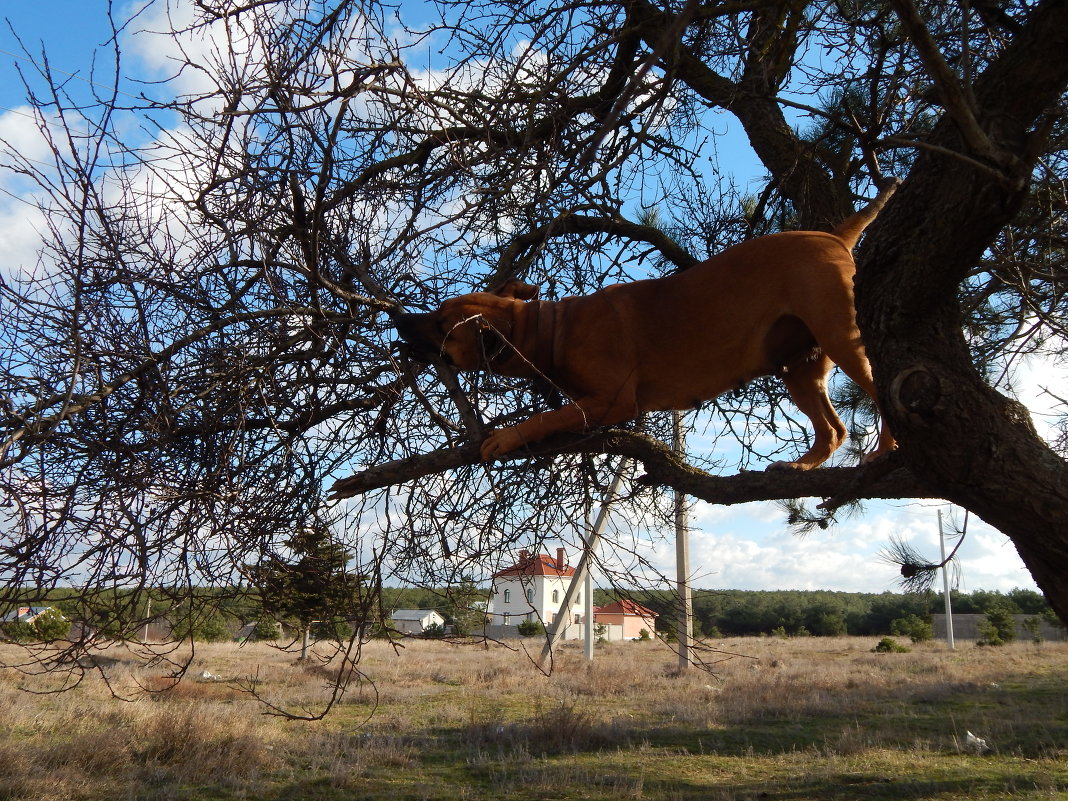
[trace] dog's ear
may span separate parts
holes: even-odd
[[[538,295],[540,288],[536,286],[527,284],[515,278],[508,280],[503,286],[493,292],[493,294],[503,298],[512,298],[522,300],[528,300],[532,299]]]

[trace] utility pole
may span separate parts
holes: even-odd
[[[584,584],[584,610],[585,628],[584,633],[585,637],[584,652],[586,660],[592,662],[594,657],[594,639],[595,629],[593,617],[593,587],[592,574],[587,568]]]
[[[680,672],[687,670],[691,664],[692,632],[692,592],[689,582],[690,570],[689,566],[688,525],[685,494],[676,490],[674,500],[674,510],[676,545],[677,577],[677,591],[679,602],[677,629],[679,668]],[[681,457],[685,449],[685,440],[682,425],[682,413],[676,410],[672,415],[673,441],[673,449],[676,455]]]
[[[301,649],[299,661],[303,662],[306,661],[308,653],[310,641],[310,630],[313,623],[319,621],[312,621],[304,624],[303,628]]]
[[[940,541],[944,590],[944,598],[947,638],[947,643],[950,650],[955,650],[953,623],[950,589],[950,584],[948,574],[948,564],[946,556],[945,541],[943,528],[942,511],[937,510]]]
[[[593,593],[592,573],[588,568],[585,572],[583,605],[584,627],[584,655],[587,662],[592,662],[594,658],[594,644]],[[583,536],[584,550],[590,547],[592,536],[592,496],[587,483],[584,514],[585,531]]]
[[[592,595],[592,585],[586,583],[589,567],[589,561],[593,556],[607,520],[608,507],[617,494],[623,478],[624,462],[621,458],[611,485],[603,500],[596,520],[586,539],[586,544],[574,574],[565,592],[561,608],[569,611],[581,586],[586,586],[587,599]],[[560,633],[566,625],[566,616],[558,614],[547,630],[546,641],[537,663],[539,667],[543,667],[548,657],[552,654]]]

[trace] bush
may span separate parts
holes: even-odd
[[[540,635],[545,633],[544,627],[541,621],[533,620],[525,620],[520,622],[517,628],[520,635],[525,636],[531,636]]]
[[[5,624],[3,628],[4,634],[14,642],[25,643],[32,642],[37,639],[35,631],[31,623],[21,620],[14,620]]]
[[[908,636],[914,644],[933,640],[933,626],[927,621],[915,614],[910,614],[905,617],[896,619],[891,622],[890,628],[891,634],[899,636]]]
[[[172,620],[172,634],[178,639],[190,639],[201,642],[217,642],[229,640],[232,635],[225,621],[219,613],[214,610],[198,610],[192,614],[184,610],[180,610],[178,615]]]
[[[35,619],[32,624],[38,639],[49,642],[65,638],[69,634],[71,623],[59,611],[53,608],[49,608]]]
[[[38,642],[50,642],[64,638],[68,635],[71,623],[57,610],[50,607],[31,622],[16,620],[4,624],[4,634],[13,641],[21,643]]]
[[[981,638],[977,644],[981,646],[999,646],[1016,639],[1016,628],[1012,610],[1005,605],[995,604],[987,609],[985,620],[979,622],[979,631]]]
[[[813,616],[807,625],[802,627],[816,636],[825,637],[835,637],[844,636],[849,632],[846,621],[841,612],[822,610]]]
[[[260,618],[256,622],[251,633],[251,639],[255,641],[273,641],[279,639],[279,627],[276,621],[268,618]]]
[[[426,638],[442,638],[445,634],[445,628],[442,624],[432,623],[425,627],[422,632],[422,636]]]
[[[1041,632],[1041,619],[1038,617],[1029,617],[1022,622],[1023,627],[1029,634],[1034,644],[1040,644],[1045,640]]]
[[[335,619],[331,620],[316,621],[311,628],[312,639],[319,640],[341,642],[346,642],[352,638],[354,630],[347,620],[341,619]]]
[[[905,646],[898,644],[895,640],[890,637],[883,637],[880,641],[871,651],[875,653],[908,653],[911,649]]]

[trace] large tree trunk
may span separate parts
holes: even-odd
[[[860,253],[857,286],[858,315],[889,424],[898,439],[905,462],[921,482],[940,495],[975,512],[1010,537],[1027,567],[1061,618],[1068,618],[1068,466],[1037,435],[1024,408],[990,389],[972,365],[962,331],[956,295],[959,284],[1003,226],[1011,221],[1025,196],[1032,131],[1061,96],[1068,81],[1068,3],[1045,2],[1010,47],[975,83],[975,117],[993,146],[995,159],[966,146],[959,127],[947,114],[933,133],[929,143],[970,156],[985,167],[937,150],[923,151],[909,177],[871,231]]]

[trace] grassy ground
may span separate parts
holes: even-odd
[[[270,715],[245,690],[252,685],[269,701],[294,711],[318,709],[327,696],[331,672],[320,663],[298,665],[291,656],[263,646],[200,646],[185,681],[166,692],[161,667],[147,667],[109,650],[105,674],[113,689],[134,701],[115,700],[100,675],[63,694],[30,694],[19,688],[44,689],[49,680],[0,672],[0,799],[582,799],[821,800],[828,799],[1068,799],[1068,644],[1016,644],[1000,648],[921,646],[906,654],[873,654],[874,639],[717,640],[715,647],[741,656],[706,655],[713,669],[678,672],[675,655],[661,644],[624,643],[601,647],[591,665],[573,646],[560,652],[548,677],[537,671],[526,653],[496,646],[409,641],[397,652],[383,642],[366,645],[360,664],[368,679],[355,686],[323,722],[296,722]],[[965,746],[966,730],[985,738],[991,750],[979,756]]]

